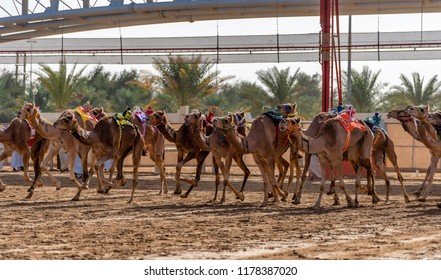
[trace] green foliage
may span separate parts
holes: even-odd
[[[294,75],[290,75],[290,67],[280,70],[275,66],[266,70],[260,70],[256,72],[257,77],[260,82],[264,85],[268,92],[268,96],[271,101],[270,103],[277,104],[283,103],[290,102],[295,99],[296,95],[296,81],[300,71],[300,67],[295,71]]]
[[[303,72],[299,72],[297,78],[297,82],[296,87],[297,97],[291,101],[297,103],[297,110],[302,117],[307,120],[312,120],[315,116],[315,115],[321,111],[321,77],[319,74],[309,75]]]
[[[82,77],[82,73],[86,67],[81,68],[76,74],[76,63],[69,74],[67,70],[66,64],[60,64],[58,71],[51,69],[49,65],[40,64],[41,72],[37,72],[38,77],[41,84],[50,95],[53,103],[54,103],[56,110],[61,111],[67,108],[67,104],[75,97],[76,93],[80,91],[80,88],[84,81]]]
[[[27,98],[25,94],[25,90],[23,86],[23,82],[18,79],[17,80],[14,72],[4,69],[2,69],[0,73],[0,122],[10,122],[16,115],[18,111],[23,103]]]
[[[438,79],[436,75],[431,78],[425,86],[424,83],[424,78],[421,78],[419,73],[415,72],[412,75],[412,80],[411,80],[403,74],[400,75],[401,84],[399,85],[392,86],[392,90],[394,90],[396,95],[400,96],[409,103],[414,105],[427,104],[434,105],[432,109],[437,109],[441,107],[435,105],[437,105],[436,101],[440,99],[440,93],[441,83]]]
[[[201,100],[208,96],[216,93],[220,88],[220,84],[230,77],[219,77],[219,71],[213,71],[212,69],[214,64],[210,63],[206,60],[202,60],[201,56],[194,57],[193,59],[186,59],[179,56],[177,57],[169,57],[167,61],[160,59],[155,60],[154,68],[159,72],[158,79],[158,83],[160,88],[161,94],[172,98],[166,98],[175,103],[170,107],[188,106],[197,108]]]
[[[387,84],[379,82],[378,78],[381,71],[374,72],[367,66],[363,66],[362,71],[352,70],[351,79],[352,84],[351,89],[351,94],[349,98],[347,96],[347,92],[345,92],[346,98],[346,103],[351,104],[356,107],[357,112],[372,112],[377,110],[378,105],[378,101],[380,97],[381,91]],[[344,88],[347,88],[348,79],[347,75],[348,73],[344,71],[343,80]]]

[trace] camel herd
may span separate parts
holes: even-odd
[[[230,113],[226,116],[214,118],[211,123],[200,111],[195,110],[188,114],[179,129],[172,128],[164,111],[156,110],[148,114],[138,107],[129,114],[108,116],[102,108],[95,108],[87,112],[80,108],[65,110],[54,123],[45,120],[34,103],[25,103],[21,108],[19,116],[13,120],[6,130],[0,132],[0,141],[5,147],[0,160],[6,159],[15,150],[22,156],[24,164],[24,180],[31,181],[27,172],[30,155],[34,166],[34,177],[26,199],[31,199],[36,186],[42,185],[41,170],[46,173],[58,191],[62,185],[49,171],[47,164],[63,147],[68,154],[70,175],[70,181],[79,189],[72,200],[79,200],[82,189],[87,189],[93,174],[97,174],[97,193],[108,193],[111,189],[127,183],[122,170],[124,159],[131,154],[133,166],[133,177],[131,197],[129,202],[133,202],[135,189],[138,183],[138,172],[141,156],[148,154],[159,170],[161,185],[159,195],[166,195],[168,191],[164,164],[165,140],[175,144],[178,153],[175,175],[176,184],[173,193],[185,199],[200,181],[203,164],[208,155],[212,153],[215,176],[215,194],[211,202],[216,203],[221,174],[223,179],[223,190],[220,204],[226,201],[226,186],[241,200],[245,199],[244,191],[250,172],[243,159],[244,154],[251,154],[261,173],[264,187],[262,206],[267,206],[271,197],[275,202],[287,200],[290,187],[296,177],[292,200],[293,205],[301,203],[302,192],[312,155],[318,155],[322,171],[329,167],[331,183],[327,194],[334,196],[334,205],[339,205],[340,201],[335,186],[336,178],[349,207],[357,207],[359,190],[364,188],[361,184],[362,167],[367,170],[367,193],[372,196],[372,204],[381,201],[376,192],[375,181],[376,169],[383,175],[387,189],[385,202],[389,201],[390,183],[385,170],[386,157],[392,164],[401,186],[405,202],[410,203],[398,165],[393,142],[382,128],[373,125],[367,120],[358,120],[349,115],[326,112],[317,114],[307,129],[302,129],[301,118],[297,115],[296,104],[281,104],[254,119],[251,124],[246,122],[244,112]],[[426,201],[431,188],[437,164],[441,156],[441,112],[430,113],[428,107],[419,105],[389,112],[387,117],[399,120],[405,131],[430,150],[431,162],[422,185],[416,193],[418,201]],[[349,161],[356,172],[354,199],[347,190],[342,171],[343,160]],[[244,174],[240,191],[230,182],[230,172],[233,159]],[[197,160],[195,178],[184,178],[181,173],[182,167],[191,160]],[[80,156],[83,172],[82,182],[78,182],[73,170],[76,153]],[[326,176],[322,176],[319,195],[313,208],[320,208],[326,185]],[[114,161],[108,179],[104,175],[104,162],[110,159]],[[88,169],[88,153],[92,151],[92,167]],[[191,186],[183,193],[181,186],[183,182]],[[302,156],[306,160],[302,171],[299,160]],[[289,162],[282,156],[289,150]],[[0,191],[5,191],[5,185],[0,181]],[[288,185],[283,186],[289,169]],[[112,180],[114,167],[117,176]]]

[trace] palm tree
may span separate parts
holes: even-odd
[[[21,105],[26,98],[25,91],[22,81],[16,79],[15,74],[11,71],[4,69],[2,69],[0,73],[0,122],[10,122],[16,115]]]
[[[440,91],[441,83],[438,79],[436,75],[431,78],[424,87],[424,78],[421,78],[419,73],[415,72],[412,75],[412,81],[403,74],[400,75],[401,85],[392,86],[392,89],[396,91],[400,95],[408,101],[409,103],[417,105],[422,104],[434,104],[436,100],[440,99]]]
[[[260,70],[256,72],[257,78],[266,88],[273,104],[278,104],[288,102],[292,102],[296,96],[296,81],[300,71],[300,67],[295,71],[294,75],[290,75],[290,67],[280,70],[275,66],[266,70]]]
[[[353,69],[351,76],[352,87],[351,94],[349,98],[347,98],[347,103],[352,104],[356,108],[358,112],[372,112],[376,110],[379,97],[380,97],[381,91],[387,84],[378,81],[379,73],[380,75],[381,70],[374,72],[367,66],[363,66],[361,73]],[[346,88],[347,83],[348,79],[346,71],[345,73],[343,82]]]
[[[86,67],[81,68],[77,73],[76,70],[76,63],[73,67],[70,73],[67,73],[67,68],[65,63],[60,63],[58,72],[52,69],[47,65],[40,64],[41,70],[43,72],[37,72],[38,77],[41,84],[48,92],[51,96],[53,103],[55,104],[56,110],[61,111],[65,109],[68,102],[73,99],[75,95],[79,90],[80,85],[85,81],[81,76]]]
[[[201,56],[198,56],[192,59],[188,59],[179,56],[177,57],[169,57],[167,61],[160,59],[155,59],[154,67],[159,73],[158,81],[163,95],[164,94],[173,98],[169,99],[174,101],[175,109],[178,107],[187,105],[191,107],[196,107],[203,98],[215,93],[219,90],[221,83],[230,78],[231,77],[219,77],[220,73],[218,70],[212,71],[214,64],[207,61],[209,60],[202,60]]]

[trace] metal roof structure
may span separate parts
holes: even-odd
[[[58,34],[121,27],[164,23],[177,22],[189,22],[209,20],[250,18],[285,17],[319,16],[320,9],[320,0],[20,0],[2,0],[0,6],[0,41],[5,42],[40,37]],[[339,0],[339,15],[393,14],[441,12],[441,0]]]

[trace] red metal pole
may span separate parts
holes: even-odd
[[[321,36],[321,41],[320,52],[322,67],[322,111],[328,111],[330,106],[330,58],[330,13],[331,9],[330,4],[330,0],[320,0],[320,12]]]

